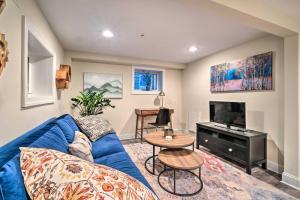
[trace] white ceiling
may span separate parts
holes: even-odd
[[[262,32],[242,25],[220,16],[207,10],[187,4],[184,0],[73,0],[36,0],[45,16],[55,32],[65,49],[70,50],[120,56],[124,56],[149,59],[182,63],[187,63],[210,54],[242,43],[266,35]],[[102,38],[101,32],[105,29],[109,29],[114,33],[115,37],[111,39]],[[193,54],[186,51],[190,45],[196,45],[200,50]],[[143,38],[140,34],[146,34]]]

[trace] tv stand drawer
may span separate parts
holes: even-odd
[[[222,154],[224,155],[228,155],[231,159],[245,161],[247,160],[247,150],[246,148],[241,146],[234,143],[231,143],[222,139],[215,137],[208,135],[210,134],[200,133],[198,138],[199,142],[200,145]]]
[[[234,144],[229,144],[225,142],[221,141],[219,141],[217,146],[215,146],[215,149],[211,149],[223,154],[232,159],[238,161],[243,161],[245,163],[247,160],[247,149],[243,148],[240,147]]]

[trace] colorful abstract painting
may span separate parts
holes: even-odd
[[[88,73],[84,73],[84,91],[101,91],[105,90],[107,91],[104,95],[105,98],[122,98],[123,94],[123,84],[122,75],[116,74],[108,74],[94,73],[86,72]]]
[[[211,67],[211,92],[219,92],[242,91],[273,90],[272,77],[272,52],[267,53],[261,54],[253,56],[238,60],[216,65]]]

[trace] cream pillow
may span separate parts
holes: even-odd
[[[86,135],[78,131],[75,132],[75,137],[74,141],[70,144],[69,145],[69,152],[73,155],[88,161],[93,162],[92,149],[92,145],[88,138],[87,139]]]
[[[81,130],[85,133],[90,140],[94,142],[95,141],[99,139],[105,135],[109,134],[114,132],[114,130],[109,122],[98,115],[93,115],[89,116],[86,116],[77,118],[76,121]]]
[[[103,200],[107,199],[132,200],[159,200],[150,189],[134,178],[124,173],[109,167],[89,162],[74,156],[53,150],[38,148],[20,148],[20,165],[26,189],[31,199],[77,199],[92,200],[99,199]]]

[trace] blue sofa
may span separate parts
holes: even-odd
[[[20,168],[20,152],[19,147],[28,147],[47,148],[57,150],[68,154],[68,144],[74,140],[74,133],[79,129],[74,120],[70,115],[67,114],[60,117],[50,119],[42,124],[0,148],[0,199],[11,200],[23,200],[30,199],[26,191],[23,181],[23,179]],[[92,143],[92,154],[96,163],[106,165],[121,171],[134,177],[152,190],[152,188],[135,165],[126,152],[120,141],[115,133],[109,134]]]

